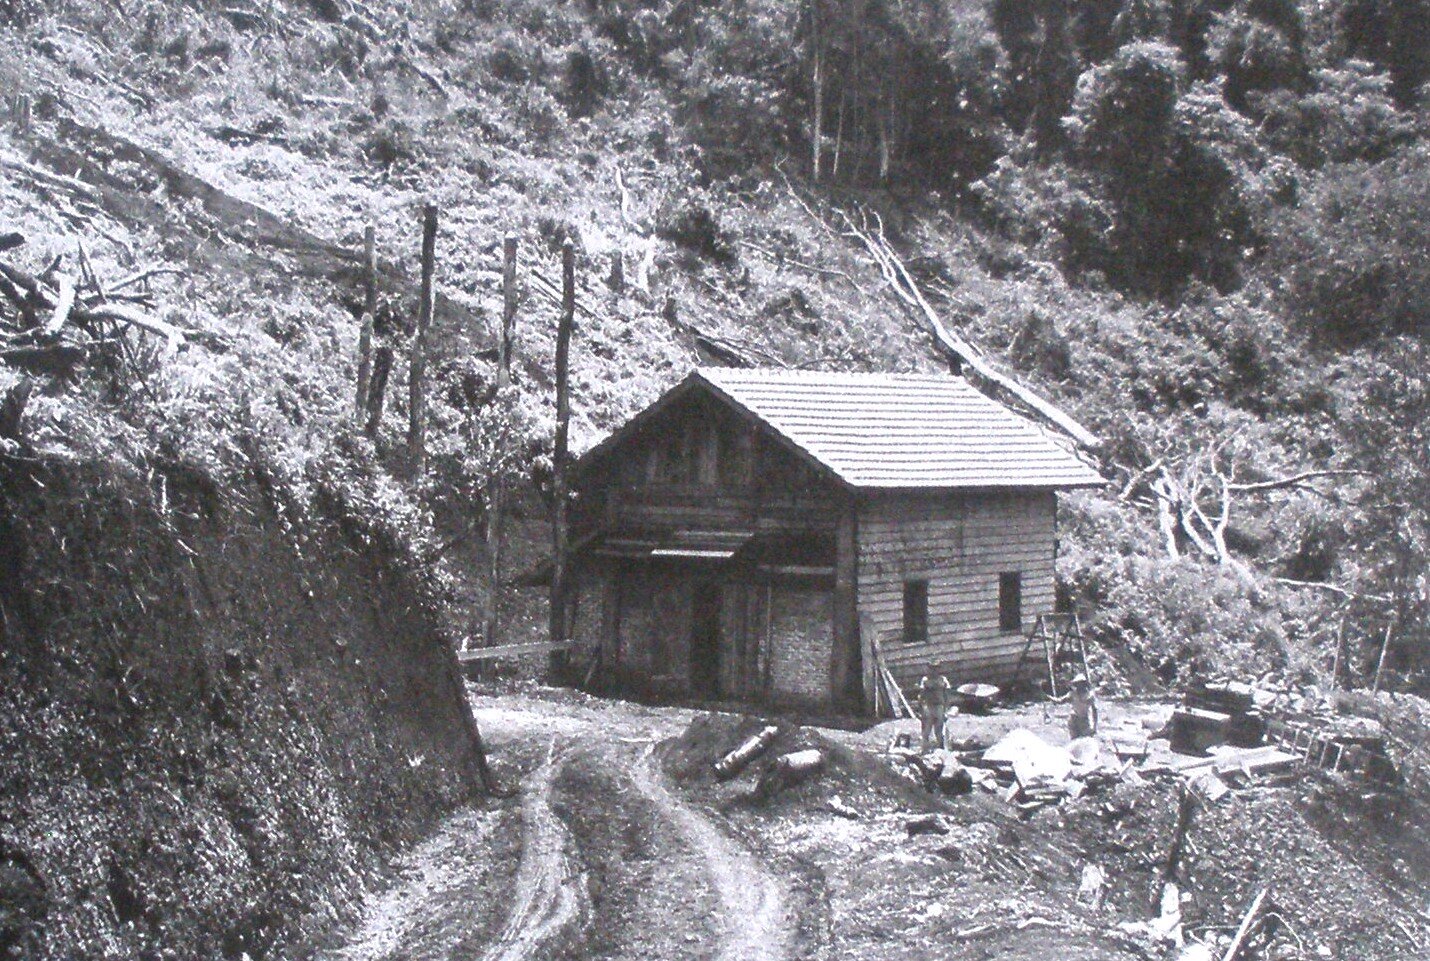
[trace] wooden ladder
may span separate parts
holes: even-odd
[[[1085,644],[1079,617],[1076,613],[1038,614],[1035,624],[1019,657],[1009,686],[1016,684],[1021,675],[1025,663],[1035,643],[1041,643],[1051,696],[1058,697],[1056,666],[1060,658],[1067,656],[1074,657],[1080,663],[1084,674],[1088,674],[1088,668]]]

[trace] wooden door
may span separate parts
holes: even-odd
[[[705,697],[720,696],[720,628],[723,593],[721,585],[713,580],[695,583],[691,609],[690,678],[693,693]]]

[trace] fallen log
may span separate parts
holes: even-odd
[[[825,763],[825,757],[819,749],[807,749],[780,756],[775,762],[761,777],[753,793],[758,799],[770,799],[774,794],[812,778],[823,770]]]
[[[717,780],[726,781],[736,776],[754,760],[769,748],[778,735],[778,727],[770,725],[750,737],[734,749],[722,757],[713,767]]]
[[[1102,445],[1100,439],[1049,401],[990,366],[973,346],[947,329],[918,286],[905,264],[884,235],[881,222],[877,217],[875,230],[860,229],[849,216],[840,211],[850,234],[864,245],[901,301],[922,314],[940,348],[975,376],[1015,399],[1020,405],[1088,449],[1096,449]]]

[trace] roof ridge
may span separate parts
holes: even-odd
[[[928,382],[933,381],[970,385],[966,377],[949,373],[934,372],[924,373],[913,371],[896,372],[878,371],[830,371],[769,367],[742,368],[735,367],[701,366],[694,369],[703,376],[718,378],[751,376],[772,379],[784,379],[816,380],[823,378],[843,378],[877,380],[904,380]]]

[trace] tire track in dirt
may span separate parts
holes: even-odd
[[[481,955],[482,961],[525,961],[540,947],[569,929],[578,926],[589,913],[589,896],[584,872],[575,867],[571,856],[572,840],[565,826],[552,809],[551,802],[554,781],[564,759],[552,739],[545,762],[531,776],[522,804],[523,842],[512,912],[500,937]]]
[[[723,943],[716,957],[722,961],[782,961],[788,956],[791,926],[787,913],[785,893],[780,883],[749,850],[720,831],[708,818],[670,793],[653,764],[653,744],[645,750],[630,771],[634,785],[676,829],[696,856],[701,857],[720,904]]]

